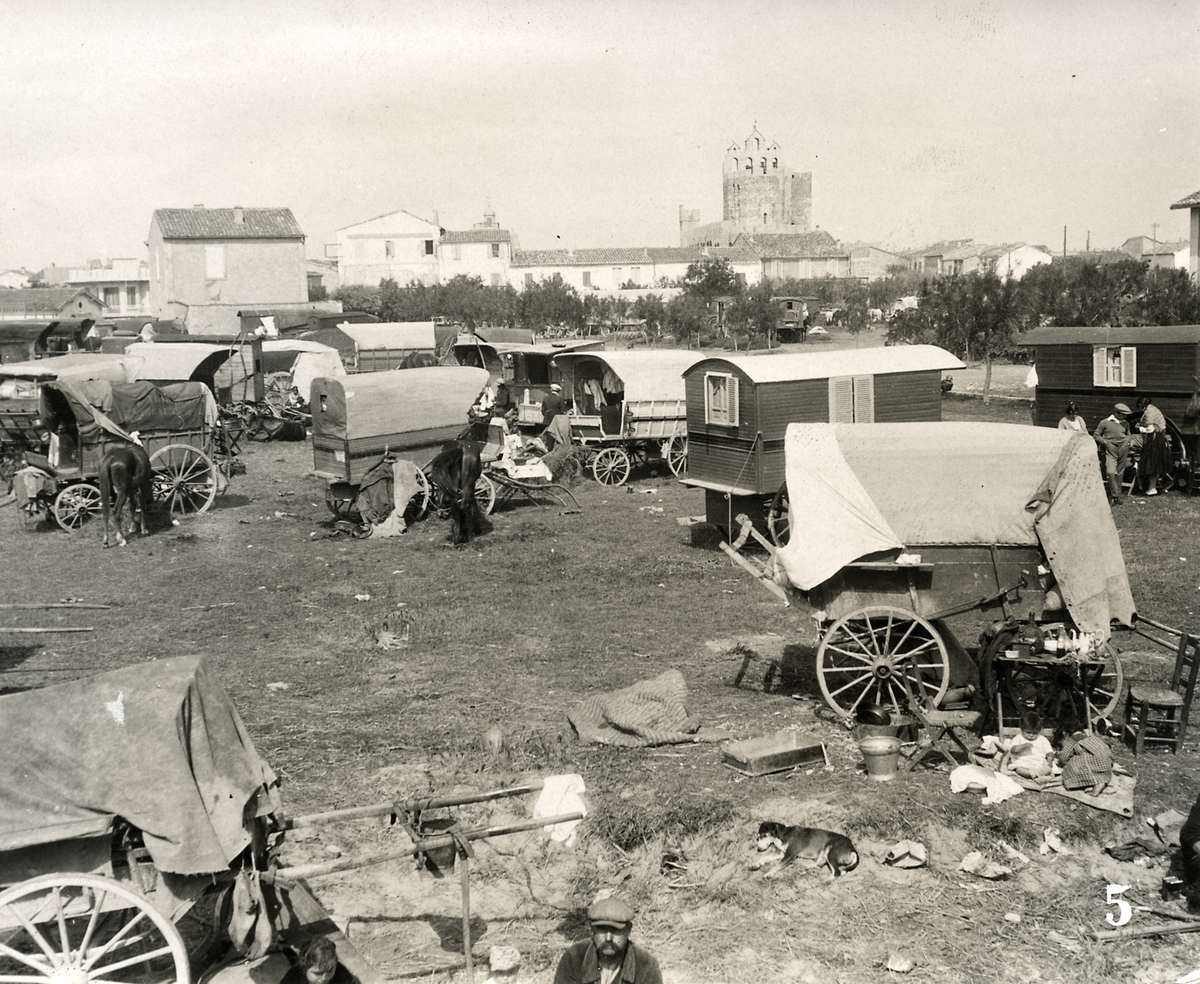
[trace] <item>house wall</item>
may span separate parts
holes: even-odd
[[[875,376],[874,388],[875,422],[915,422],[940,421],[942,417],[941,373],[938,369],[905,373],[892,373]]]
[[[429,285],[439,281],[439,260],[438,243],[441,231],[437,225],[404,211],[400,210],[337,230],[339,284],[377,286],[382,279],[392,278],[402,287],[415,280]],[[426,252],[427,243],[432,243],[432,252]],[[392,255],[388,256],[389,241]]]
[[[852,262],[849,255],[823,257],[790,257],[770,258],[764,257],[761,263],[762,274],[769,280],[778,281],[789,279],[816,279],[825,277],[844,278],[852,276]]]
[[[512,266],[509,270],[508,280],[515,289],[522,290],[529,284],[551,279],[556,274],[582,294],[598,292],[611,296],[636,296],[649,290],[662,279],[675,282],[686,274],[689,263],[657,263],[646,261],[619,265],[572,265]],[[731,263],[733,272],[744,278],[747,285],[757,284],[762,278],[762,267],[758,261]],[[644,290],[620,292],[620,285],[631,280],[644,286]]]
[[[443,243],[438,248],[440,278],[444,281],[460,275],[479,277],[485,285],[505,286],[510,282],[511,243]],[[499,257],[492,257],[492,245],[498,246]]]
[[[1011,276],[1013,280],[1020,280],[1032,267],[1052,262],[1052,256],[1048,253],[1035,247],[1023,244],[996,257],[994,272],[1002,278]]]

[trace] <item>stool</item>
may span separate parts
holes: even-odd
[[[1177,753],[1182,745],[1186,731],[1188,709],[1184,697],[1171,688],[1132,685],[1128,692],[1125,714],[1125,733],[1127,738],[1132,740],[1135,756],[1143,751],[1147,742],[1166,744],[1173,753]]]
[[[905,769],[911,771],[929,755],[939,755],[946,759],[952,769],[959,765],[949,750],[941,743],[947,738],[962,751],[970,764],[977,764],[975,756],[958,732],[962,729],[969,732],[977,727],[981,714],[976,711],[942,711],[920,708],[914,704],[910,709],[923,728],[930,733],[930,743],[921,747],[906,759]]]

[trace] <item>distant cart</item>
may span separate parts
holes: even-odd
[[[589,452],[591,471],[598,482],[608,485],[623,485],[635,467],[655,458],[665,461],[673,474],[683,476],[687,466],[687,404],[683,373],[705,356],[700,351],[637,349],[627,351],[570,353],[554,356],[554,364],[563,372],[565,392],[571,403],[571,437]]]

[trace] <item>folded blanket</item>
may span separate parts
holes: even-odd
[[[639,682],[623,689],[588,698],[569,712],[568,719],[581,740],[621,747],[644,747],[700,741],[714,741],[726,736],[700,734],[700,723],[688,713],[686,706],[687,690],[682,674],[677,670],[669,670],[651,679]]]

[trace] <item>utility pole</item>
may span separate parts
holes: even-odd
[[[1062,254],[1064,258],[1067,253],[1067,227],[1068,226],[1064,225],[1063,234],[1063,241]]]
[[[1090,253],[1090,230],[1087,230],[1085,252]]]
[[[1158,223],[1152,223],[1152,241],[1157,243],[1157,233]]]

